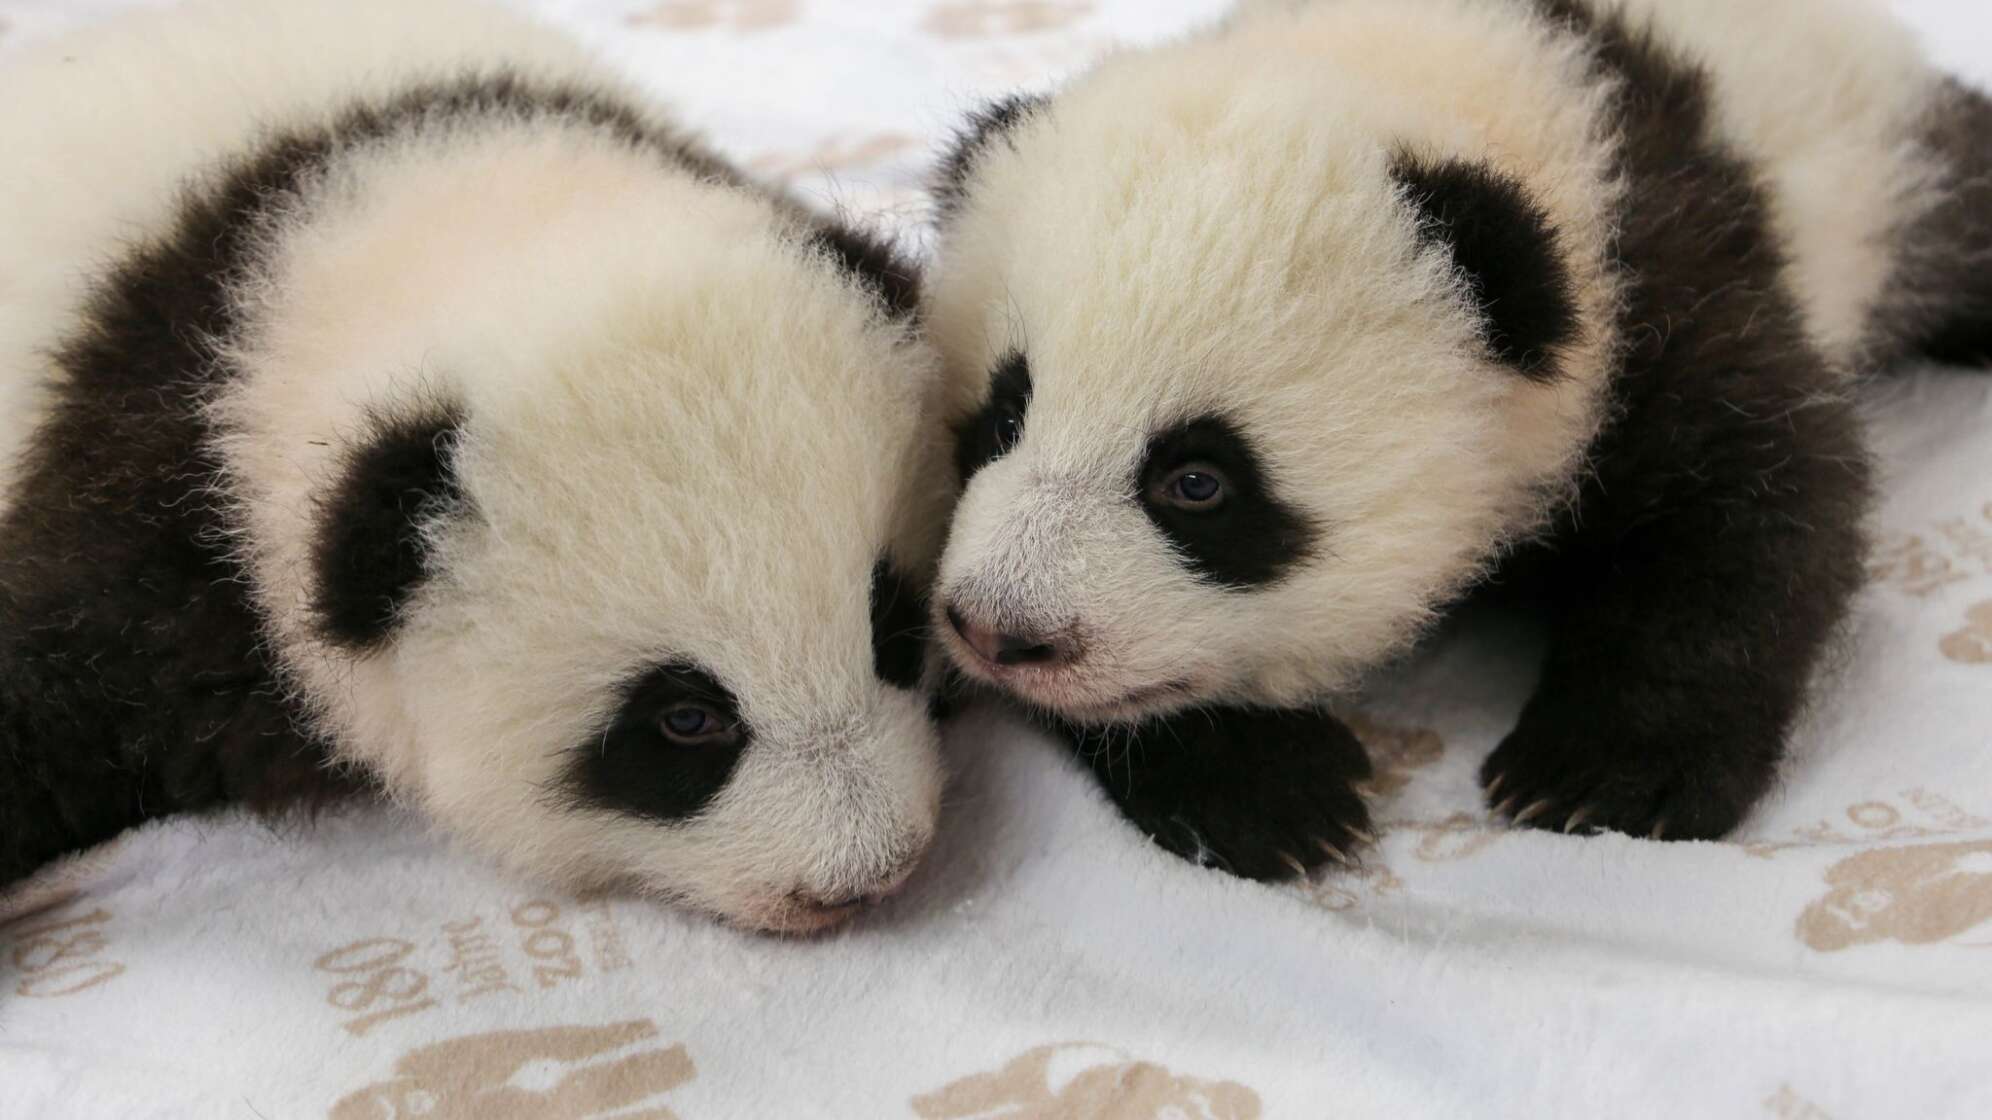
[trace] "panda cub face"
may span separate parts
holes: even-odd
[[[1362,104],[1316,66],[1280,84],[1254,80],[1264,62],[1197,44],[1114,59],[1053,100],[1016,99],[978,115],[942,176],[940,253],[930,317],[949,369],[959,474],[965,484],[936,588],[935,627],[964,671],[1079,723],[1127,722],[1207,702],[1305,704],[1398,650],[1512,538],[1538,522],[1560,492],[1596,416],[1587,384],[1563,376],[1562,360],[1592,347],[1551,219],[1516,178],[1461,159],[1395,122],[1337,118],[1337,103]]]
[[[314,716],[403,798],[506,863],[568,886],[633,888],[758,928],[804,932],[833,924],[902,883],[933,834],[941,782],[936,737],[922,693],[923,588],[945,499],[921,424],[936,381],[930,353],[848,262],[850,245],[741,191],[674,179],[636,162],[621,193],[602,188],[631,155],[585,144],[554,159],[502,150],[509,178],[466,160],[436,209],[392,177],[345,221],[328,207],[309,237],[292,238],[243,293],[246,342],[230,359],[247,372],[219,407],[223,455],[243,489],[236,497],[268,624]],[[368,370],[365,406],[326,440],[284,438],[356,397],[352,367]],[[567,200],[564,187],[590,157],[593,195]],[[535,231],[492,244],[488,228]],[[382,258],[407,270],[383,281]]]

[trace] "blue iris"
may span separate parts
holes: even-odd
[[[1197,472],[1183,474],[1176,482],[1177,495],[1186,502],[1197,504],[1207,503],[1217,498],[1222,489],[1222,484],[1215,475]]]
[[[701,707],[687,705],[671,709],[664,716],[663,723],[666,730],[674,736],[682,738],[696,738],[717,730],[717,722],[709,711]]]

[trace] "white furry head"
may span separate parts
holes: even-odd
[[[340,152],[261,233],[257,265],[237,287],[239,329],[225,356],[234,369],[212,407],[240,545],[281,666],[325,734],[455,833],[517,866],[571,885],[625,884],[765,929],[819,929],[901,882],[933,832],[942,775],[897,594],[924,583],[940,518],[924,418],[936,381],[932,358],[825,228],[748,189],[702,180],[650,147],[561,111],[503,109],[426,121]]]
[[[1080,721],[1128,720],[1202,702],[1304,703],[1399,649],[1514,536],[1532,530],[1567,487],[1595,424],[1615,293],[1607,266],[1610,150],[1596,129],[1602,101],[1581,48],[1505,5],[1445,4],[1450,22],[1387,0],[1352,0],[1297,9],[1268,4],[1223,33],[1111,60],[1049,101],[1017,100],[979,116],[942,183],[943,232],[930,318],[948,366],[966,485],[934,597],[951,654],[967,672]]]

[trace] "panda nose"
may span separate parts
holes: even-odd
[[[963,641],[985,662],[1000,667],[1029,666],[1050,667],[1072,660],[1073,643],[1056,635],[1050,636],[1005,632],[966,617],[957,609],[951,606],[945,611],[950,624]]]

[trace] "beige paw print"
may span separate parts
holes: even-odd
[[[675,1115],[659,1098],[695,1078],[696,1067],[682,1045],[662,1046],[656,1025],[646,1020],[595,1027],[566,1027],[492,1032],[436,1042],[410,1051],[396,1063],[392,1077],[351,1094],[334,1105],[329,1120],[562,1120],[641,1116],[665,1120]]]
[[[956,0],[937,4],[931,10],[922,25],[925,30],[941,38],[966,39],[1035,34],[1058,29],[1078,22],[1091,13],[1092,0]]]
[[[1829,952],[1886,941],[1909,945],[1930,945],[1960,937],[1992,919],[1992,840],[1959,843],[1871,849],[1837,863],[1827,874],[1828,893],[1805,910],[1796,924],[1800,939],[1816,951]]]
[[[1437,733],[1427,729],[1398,727],[1378,722],[1360,714],[1350,713],[1345,715],[1345,722],[1367,750],[1371,758],[1373,774],[1366,784],[1378,795],[1388,797],[1400,792],[1408,784],[1415,773],[1439,759],[1443,755],[1444,743]]]
[[[1178,1076],[1156,1064],[1135,1060],[1113,1048],[1085,1043],[1047,1045],[1027,1052],[996,1071],[968,1076],[910,1102],[915,1115],[925,1120],[1254,1120],[1261,1116],[1261,1100],[1250,1088],[1230,1081],[1213,1082]]]
[[[1832,1115],[1815,1103],[1801,1097],[1788,1083],[1781,1085],[1778,1091],[1762,1103],[1765,1111],[1778,1120],[1833,1120]]]
[[[744,33],[769,30],[796,22],[800,11],[800,0],[663,0],[645,11],[631,15],[627,21],[631,26],[661,28],[679,31],[698,31],[722,28]]]
[[[1332,913],[1344,913],[1361,907],[1366,900],[1373,900],[1402,890],[1405,884],[1395,873],[1373,859],[1345,872],[1307,883],[1304,888],[1305,895],[1316,905]]]
[[[1414,850],[1415,857],[1425,863],[1448,863],[1472,858],[1503,839],[1507,832],[1499,828],[1490,828],[1484,819],[1463,812],[1454,814],[1435,826],[1427,827]]]
[[[1983,665],[1992,664],[1992,600],[1975,606],[1967,613],[1965,629],[1945,636],[1940,643],[1940,649],[1948,659],[1963,664]]]

